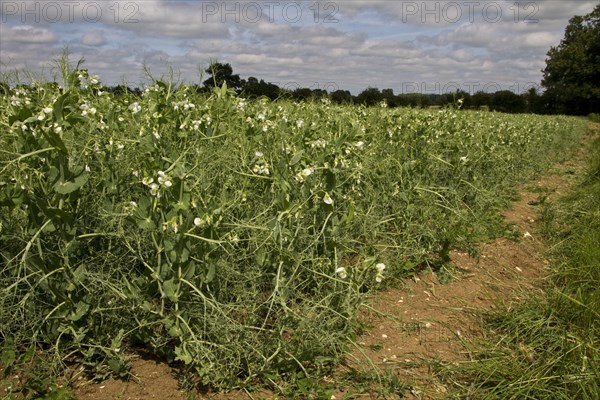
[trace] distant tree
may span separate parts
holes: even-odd
[[[481,91],[478,91],[471,96],[471,101],[472,107],[478,109],[482,109],[489,108],[492,102],[492,94]]]
[[[381,90],[381,95],[383,99],[389,107],[397,107],[398,105],[397,97],[394,94],[393,89],[389,88]]]
[[[352,94],[347,90],[340,90],[333,91],[330,95],[332,101],[338,104],[348,104],[352,102],[353,98]]]
[[[428,107],[437,104],[436,98],[440,97],[439,95],[433,94],[425,94],[419,93],[414,97],[416,102],[415,106],[420,107]]]
[[[291,92],[290,97],[297,101],[302,101],[318,99],[324,97],[328,95],[327,91],[319,88],[314,89],[306,88],[297,88]]]
[[[547,54],[546,66],[543,72],[542,84],[546,89],[547,94],[546,98],[554,102],[555,111],[563,113],[576,114],[587,114],[593,112],[600,112],[600,5],[597,5],[592,12],[584,16],[575,16],[570,19],[565,31],[565,36],[557,47],[551,47]]]
[[[291,98],[298,101],[305,101],[311,99],[313,94],[311,89],[309,88],[295,88],[291,93]]]
[[[369,87],[360,93],[359,93],[355,100],[360,104],[363,104],[367,106],[371,106],[375,105],[379,103],[383,100],[383,96],[378,88]]]
[[[520,96],[513,92],[509,90],[502,90],[494,93],[491,97],[491,102],[490,106],[496,111],[511,113],[518,113],[526,111],[526,103],[524,99]]]
[[[408,94],[404,93],[400,94],[399,93],[396,97],[396,102],[398,106],[405,107],[410,105],[410,98]]]
[[[472,108],[472,99],[471,94],[463,90],[460,90],[456,92],[456,100],[461,99],[462,101],[462,107],[463,109],[467,109]]]
[[[326,97],[328,94],[326,90],[325,89],[321,89],[317,88],[312,90],[312,97],[316,99]]]
[[[544,109],[542,99],[536,88],[532,87],[525,93],[521,95],[525,103],[525,107],[526,107],[525,111],[529,113],[544,113]]]
[[[238,92],[241,90],[244,82],[239,75],[233,73],[233,69],[229,63],[226,64],[214,62],[204,71],[210,76],[203,83],[204,87],[209,88],[209,89],[215,86],[221,87],[225,81],[227,87],[233,89]]]
[[[255,98],[263,96],[267,97],[273,101],[281,95],[281,89],[276,85],[272,83],[263,81],[261,78],[260,82],[256,77],[249,77],[247,81],[244,83],[242,93],[246,96],[251,98]]]
[[[396,102],[397,106],[406,107],[421,107],[423,103],[423,99],[427,96],[420,93],[404,93],[396,95]]]

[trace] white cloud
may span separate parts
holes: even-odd
[[[524,46],[535,48],[540,48],[546,51],[552,46],[556,45],[560,42],[561,36],[550,32],[535,32],[525,35],[522,42]]]
[[[570,16],[589,13],[598,1],[520,1],[521,7],[515,7],[515,1],[502,0],[474,2],[450,1],[428,2],[418,1],[396,1],[300,2],[302,17],[294,21],[295,2],[283,0],[268,11],[267,3],[244,0],[236,3],[162,0],[135,2],[105,2],[82,0],[73,11],[72,19],[65,10],[61,22],[50,23],[51,0],[25,1],[13,3],[47,10],[36,24],[31,15],[24,24],[20,15],[2,5],[0,12],[0,62],[11,68],[36,68],[46,64],[60,54],[65,44],[69,44],[74,59],[80,56],[87,58],[86,67],[109,83],[120,83],[123,76],[136,84],[143,74],[142,62],[158,75],[170,65],[183,80],[198,82],[198,68],[204,69],[212,58],[231,63],[236,73],[282,84],[290,83],[315,88],[333,84],[356,93],[368,86],[393,89],[399,93],[409,83],[433,91],[449,82],[470,83],[502,82],[506,87],[518,82],[540,82],[546,53],[550,47],[559,43]],[[484,5],[493,3],[501,8],[503,17],[493,23],[492,7],[483,13]],[[95,23],[91,22],[96,5],[100,6],[101,16]],[[452,4],[458,4],[463,17],[456,21],[456,7]],[[256,21],[256,7],[251,4],[258,4],[262,17]],[[327,15],[338,23],[325,23]],[[469,11],[469,3],[477,7]]]
[[[2,42],[31,43],[33,44],[38,43],[55,43],[58,39],[58,35],[54,32],[48,29],[29,25],[20,25],[9,27],[2,25],[0,28],[0,35]]]
[[[93,31],[85,34],[81,39],[81,43],[87,46],[94,46],[92,47],[101,46],[105,44],[106,44],[106,39],[103,31]]]
[[[136,6],[128,10],[129,19],[126,15],[125,10],[122,10],[121,17],[109,23],[121,29],[133,31],[144,37],[177,38],[193,38],[228,37],[228,25],[215,18],[210,18],[206,13],[206,7],[202,4],[208,4],[213,2],[198,2],[145,1],[141,2],[131,2]],[[120,5],[123,3],[115,3]]]

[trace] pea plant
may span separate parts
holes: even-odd
[[[455,109],[428,110],[336,105],[326,100],[303,103],[241,98],[224,85],[208,93],[197,93],[193,86],[155,79],[140,93],[110,94],[96,75],[63,61],[61,85],[38,81],[9,85],[9,92],[0,97],[0,321],[0,337],[16,352],[45,348],[60,364],[78,358],[99,378],[128,373],[128,355],[142,347],[179,366],[188,383],[228,388],[246,382],[325,373],[343,358],[343,352],[360,328],[355,315],[368,294],[427,265],[438,269],[449,263],[452,248],[472,249],[473,242],[492,233],[494,213],[509,195],[516,181],[527,179],[573,149],[585,122],[567,117],[515,116]]]

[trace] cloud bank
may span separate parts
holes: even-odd
[[[100,75],[105,84],[128,83],[132,85],[143,84],[143,65],[159,77],[171,67],[182,81],[198,83],[202,78],[200,73],[212,59],[231,63],[235,72],[245,78],[252,76],[284,86],[350,90],[355,94],[368,87],[392,88],[396,94],[414,91],[437,92],[459,88],[467,91],[508,89],[520,92],[539,84],[549,47],[559,45],[570,17],[590,13],[598,1],[310,1],[189,1],[171,0],[149,1],[3,1],[0,5],[0,66],[3,72],[13,69],[50,70],[49,63],[68,47],[73,59],[84,58],[91,73]]]

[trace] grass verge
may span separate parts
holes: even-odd
[[[507,307],[484,316],[484,324],[488,335],[483,344],[478,344],[474,361],[444,371],[443,375],[454,383],[459,389],[455,396],[459,398],[502,399],[600,399],[600,140],[596,139],[592,146],[589,165],[584,181],[569,195],[547,207],[543,213],[542,230],[550,246],[551,257],[555,260],[555,267],[551,274],[544,296],[531,298],[516,307]]]

